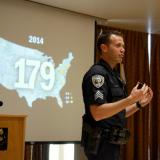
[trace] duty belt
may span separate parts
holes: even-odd
[[[102,137],[108,142],[114,144],[119,144],[117,145],[126,144],[128,142],[130,135],[130,131],[128,129],[124,128],[119,128],[113,127],[115,128],[108,128],[110,129],[106,128],[108,129],[103,129],[102,133]]]

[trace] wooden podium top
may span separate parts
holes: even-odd
[[[26,118],[28,116],[26,115],[12,115],[4,114],[0,114],[0,117],[9,117],[18,118],[16,117],[22,118]]]

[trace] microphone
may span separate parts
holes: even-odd
[[[0,107],[3,106],[3,102],[1,100],[0,103]]]

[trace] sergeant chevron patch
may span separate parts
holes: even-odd
[[[104,96],[102,92],[98,90],[95,94],[95,100],[99,98],[102,99],[104,98]]]

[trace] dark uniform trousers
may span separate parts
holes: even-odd
[[[96,155],[85,153],[88,159],[89,160],[120,160],[120,145],[113,144],[109,143],[104,140],[104,141],[101,142],[99,149],[98,154]]]

